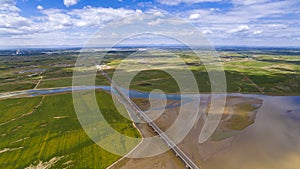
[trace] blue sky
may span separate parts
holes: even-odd
[[[58,45],[82,46],[95,32],[100,30],[111,22],[134,15],[140,15],[159,12],[180,18],[191,23],[199,29],[211,42],[215,46],[223,45],[254,46],[300,46],[300,2],[297,0],[155,0],[151,1],[137,0],[0,0],[0,47],[60,46]]]

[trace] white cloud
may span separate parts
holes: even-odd
[[[196,13],[195,14],[191,14],[189,17],[189,19],[193,20],[198,19],[200,18],[200,14]]]
[[[73,23],[77,26],[83,26],[81,25],[88,26],[95,26],[99,27],[99,26],[103,27],[104,25],[105,24],[113,20],[123,18],[130,15],[142,13],[141,12],[140,10],[129,10],[122,8],[115,9],[113,8],[104,8],[86,7],[83,9],[76,9],[66,13],[67,15],[71,17]]]
[[[274,29],[278,29],[287,28],[288,26],[284,24],[276,23],[274,24],[267,24],[266,26],[269,28]]]
[[[1,14],[11,13],[15,13],[20,12],[20,9],[15,6],[16,4],[14,0],[0,0],[0,8]]]
[[[295,0],[274,1],[268,0],[239,0],[231,0],[234,6],[226,10],[217,10],[205,9],[191,10],[179,13],[177,16],[185,18],[201,29],[203,34],[206,34],[210,40],[219,44],[225,44],[230,45],[234,43],[240,45],[252,44],[257,45],[265,43],[266,44],[270,44],[279,45],[275,43],[282,41],[288,44],[295,45],[295,42],[291,40],[296,36],[300,36],[300,22],[295,18],[300,17],[300,12],[297,5],[294,5],[298,2]],[[293,16],[294,20],[290,18],[286,19],[287,15]],[[258,41],[261,43],[253,43]],[[290,39],[289,43],[286,42]],[[243,39],[243,41],[239,40]]]
[[[198,21],[199,19],[204,20],[208,19],[206,17],[212,14],[214,12],[210,10],[205,10],[201,9],[199,10],[192,10],[187,12],[184,17],[186,17],[191,20],[194,21]]]
[[[166,11],[154,10],[149,10],[148,13],[150,13],[155,16],[161,16],[162,17],[166,15],[162,14]]]
[[[47,9],[41,10],[42,16],[38,16],[29,18],[23,17],[19,14],[20,10],[16,6],[12,6],[0,4],[0,34],[2,42],[10,39],[11,44],[0,43],[0,46],[15,45],[27,45],[25,43],[37,45],[60,45],[58,44],[66,45],[81,44],[91,37],[93,33],[106,25],[113,20],[124,18],[130,15],[140,15],[144,12],[140,10],[130,10],[121,8],[117,9],[111,8],[106,8],[86,7],[82,9],[65,10],[59,9]],[[80,34],[76,33],[80,32]]]
[[[247,24],[250,22],[254,22],[264,17],[273,18],[279,17],[283,15],[297,13],[298,9],[299,10],[295,4],[295,1],[273,1],[262,3],[264,4],[255,3],[251,5],[240,5],[232,7],[231,9],[226,11],[218,10],[212,10],[208,9],[206,10],[202,9],[198,10],[193,10],[182,12],[178,15],[184,18],[189,19],[193,22],[198,22],[210,24]]]
[[[264,31],[260,30],[255,30],[253,33],[255,35],[260,34]]]
[[[273,0],[231,0],[233,4],[238,5],[247,5],[260,4],[272,1]]]
[[[153,26],[160,24],[163,20],[164,19],[158,18],[157,20],[149,22],[148,25]]]
[[[22,34],[31,33],[36,30],[36,26],[33,21],[29,19],[19,15],[20,10],[16,5],[15,1],[11,0],[0,0],[1,4],[0,5],[0,36],[8,36],[16,34]]]
[[[112,8],[105,8],[99,7],[99,8],[88,6],[81,9],[66,10],[54,9],[48,9],[41,11],[45,16],[37,17],[37,21],[38,20],[42,22],[41,28],[42,27],[48,31],[64,29],[74,29],[83,27],[98,28],[104,27],[109,22],[116,19],[120,19],[130,15],[137,14],[137,15],[143,12],[139,10],[129,10],[121,8],[116,9]]]
[[[157,0],[159,3],[167,5],[171,5],[172,6],[177,5],[181,3],[193,4],[194,3],[210,2],[219,2],[223,0]]]
[[[217,11],[218,12],[223,11],[219,8],[210,8],[209,10],[213,12]]]
[[[80,1],[78,0],[64,0],[64,5],[68,7],[71,6],[75,5]]]
[[[203,30],[202,33],[206,35],[207,34],[212,34],[214,32],[211,30]]]
[[[249,42],[249,44],[260,41],[262,43],[284,42],[287,44],[291,44],[295,43],[295,37],[300,37],[300,24],[298,20],[300,16],[299,6],[293,4],[298,0],[282,0],[278,1],[264,0],[227,0],[221,3],[232,3],[234,6],[225,10],[217,8],[211,9],[196,9],[170,14],[188,20],[200,29],[209,38],[214,42],[226,44],[230,44],[234,43],[242,45]],[[20,9],[16,5],[16,0],[0,0],[0,35],[1,37],[0,44],[4,45],[10,39],[11,44],[18,44],[22,45],[26,43],[37,44],[57,44],[58,40],[60,44],[69,44],[82,43],[93,34],[97,30],[106,26],[109,22],[123,18],[127,18],[128,22],[133,22],[126,16],[135,15],[139,17],[146,12],[162,18],[167,15],[167,12],[154,7],[148,11],[134,10],[119,8],[118,9],[110,8],[94,7],[88,6],[82,9],[47,9],[37,6],[37,8],[42,14],[42,16],[23,17],[20,13]],[[194,3],[200,3],[206,1],[220,1],[218,0],[157,0],[165,5],[177,5],[181,3],[191,4]],[[163,23],[161,18],[148,23],[150,25],[155,25]],[[181,34],[190,33],[188,30],[184,32],[180,32]],[[78,0],[74,0],[73,4],[78,2]],[[287,14],[291,16],[286,20]],[[68,2],[70,7],[72,3]],[[178,23],[178,20],[173,21]]]
[[[236,28],[232,29],[227,32],[232,33],[233,33],[245,31],[250,30],[249,26],[247,25],[241,25]]]
[[[38,10],[43,10],[43,6],[39,5],[37,7]]]

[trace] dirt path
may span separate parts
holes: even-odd
[[[3,123],[0,123],[0,126],[2,126],[9,123],[20,119],[27,116],[32,114],[33,113],[39,108],[43,101],[45,97],[46,96],[43,96],[39,103],[35,106],[34,105],[33,109],[26,113],[21,115],[22,116],[17,117]]]
[[[34,86],[34,90],[37,89],[38,85],[39,85],[43,78],[43,76],[40,76],[40,78],[35,87]]]
[[[258,90],[262,95],[264,93],[262,89],[255,83],[253,82],[255,81],[253,81],[247,76],[243,73],[241,73],[244,77],[243,81],[244,79],[244,81],[248,81],[254,85]]]

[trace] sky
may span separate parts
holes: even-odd
[[[150,1],[138,0],[0,0],[0,48],[21,47],[39,47],[68,46],[81,47],[98,31],[106,27],[109,23],[117,21],[134,15],[155,14],[159,13],[176,17],[192,24],[215,46],[272,46],[276,47],[291,46],[300,47],[300,0],[154,0]],[[177,30],[174,34],[181,33]]]

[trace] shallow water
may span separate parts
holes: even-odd
[[[203,168],[212,169],[268,169],[299,169],[300,165],[300,120],[299,122],[300,114],[300,96],[260,96],[263,100],[263,105],[259,108],[255,123],[246,129],[234,139],[230,148],[224,153],[220,153],[214,158],[204,163]]]

